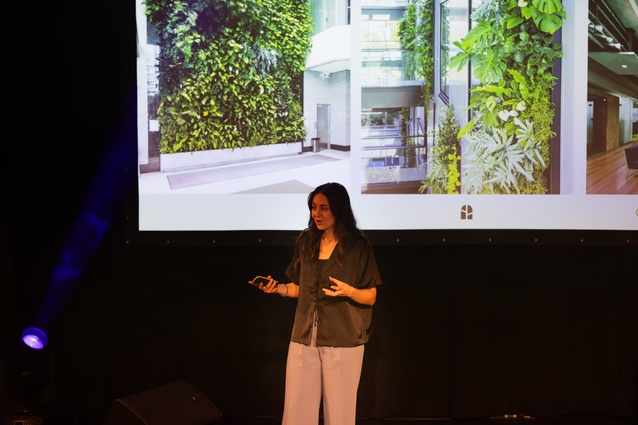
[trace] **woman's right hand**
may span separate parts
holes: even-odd
[[[257,280],[259,279],[253,279],[255,280],[248,282],[256,286],[261,290],[266,293],[277,293],[277,289],[278,283],[277,281],[273,279],[271,275],[268,275],[267,278],[269,280],[264,283],[264,279],[260,279],[258,283]]]

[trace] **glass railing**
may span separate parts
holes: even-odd
[[[422,134],[406,136],[401,134],[400,127],[396,126],[376,126],[362,128],[361,169],[361,182],[365,185],[384,183],[397,183],[419,181],[424,180],[427,175],[428,148],[426,137]]]
[[[420,85],[421,83],[416,77],[414,55],[411,51],[362,51],[361,83],[362,87],[389,87],[411,85]]]

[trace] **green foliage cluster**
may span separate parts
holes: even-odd
[[[503,128],[492,127],[485,125],[484,129],[472,133],[467,136],[470,142],[471,148],[466,158],[470,165],[466,166],[467,171],[464,175],[465,190],[469,193],[524,193],[523,188],[531,187],[527,183],[536,181],[533,176],[536,170],[545,166],[541,147],[542,143],[534,134],[532,122],[526,119],[522,120],[517,117],[513,120],[517,128],[516,133],[511,135]]]
[[[435,137],[435,146],[433,146],[432,165],[429,171],[426,179],[422,181],[419,189],[419,193],[424,193],[429,188],[433,194],[460,194],[460,178],[461,174],[459,164],[461,157],[458,153],[459,146],[458,139],[458,134],[460,129],[454,113],[454,106],[450,105],[445,110],[439,126],[439,130]]]
[[[549,144],[554,135],[551,129],[554,117],[554,110],[551,101],[551,91],[557,79],[551,73],[551,68],[562,55],[561,46],[553,43],[553,34],[561,27],[566,16],[561,0],[485,0],[472,16],[477,25],[462,40],[454,43],[461,51],[451,59],[450,66],[459,70],[471,62],[474,76],[480,80],[481,85],[472,90],[470,106],[475,118],[460,132],[460,136],[472,133],[468,139],[477,145],[471,145],[473,161],[466,167],[468,184],[471,193],[546,193],[543,174],[549,164]],[[516,167],[517,161],[507,161],[500,166],[512,167],[491,177],[485,174],[486,180],[482,183],[476,179],[483,174],[479,170],[494,159],[486,157],[494,152],[481,146],[489,140],[501,146],[506,140],[509,145],[521,144],[520,149],[525,150],[529,144],[533,145],[535,152],[539,152],[542,160],[536,161],[532,169]],[[474,127],[479,120],[482,124]]]
[[[405,137],[408,133],[408,129],[410,118],[410,108],[406,107],[401,108],[400,114],[401,118],[401,135]],[[404,151],[404,157],[407,168],[412,168],[416,166],[416,162],[417,157],[416,153],[414,149],[408,149]],[[416,146],[413,137],[407,140],[402,138],[402,145],[411,147]]]
[[[293,0],[145,0],[146,13],[150,22],[156,26],[160,37],[160,53],[158,64],[160,101],[157,113],[161,131],[160,152],[165,153],[186,152],[302,141],[306,134],[300,99],[302,75],[311,41],[312,22],[308,1]]]
[[[415,0],[415,2],[408,4],[405,14],[399,23],[399,37],[402,49],[410,53],[407,57],[408,58],[404,64],[404,72],[407,74],[415,74],[416,79],[422,80],[422,91],[424,104],[428,105],[432,97],[434,70],[433,38],[434,24],[433,18],[434,12],[434,0]]]

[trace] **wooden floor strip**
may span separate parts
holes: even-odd
[[[610,151],[594,155],[587,159],[587,194],[638,194],[638,172],[635,170],[628,170],[624,150],[629,147],[638,145],[638,140]]]

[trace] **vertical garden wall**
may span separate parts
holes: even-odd
[[[146,15],[159,34],[160,52],[158,60],[158,75],[160,98],[157,116],[161,131],[160,152],[164,154],[296,142],[303,140],[306,135],[300,97],[305,60],[310,48],[312,24],[308,2],[301,0],[190,0],[145,0]]]
[[[472,14],[476,24],[463,40],[454,43],[462,51],[451,59],[451,67],[462,68],[470,62],[473,74],[481,83],[473,89],[470,105],[475,117],[459,135],[465,135],[469,142],[469,150],[463,154],[466,161],[462,175],[462,184],[466,193],[490,193],[547,194],[547,184],[543,175],[549,164],[550,144],[554,135],[551,129],[554,118],[554,106],[551,101],[551,92],[557,80],[551,73],[555,60],[562,56],[561,46],[553,43],[553,35],[563,24],[566,15],[561,0],[487,0]]]
[[[435,137],[430,170],[420,189],[420,193],[548,194],[547,170],[550,166],[550,148],[555,135],[552,130],[555,117],[555,109],[552,103],[552,91],[558,79],[551,73],[556,60],[562,56],[562,46],[554,42],[554,35],[563,25],[566,14],[561,0],[483,0],[471,16],[472,28],[462,40],[452,40],[459,52],[449,59],[449,67],[440,71],[445,74],[448,69],[467,70],[478,85],[471,89],[470,105],[446,105],[459,110],[468,107],[473,119],[457,133],[456,140],[451,140],[449,129],[456,125],[447,112]],[[429,96],[432,78],[429,46],[434,42],[431,32],[432,24],[429,19],[418,19],[419,11],[431,13],[432,4],[425,0],[416,0],[408,8],[401,25],[402,48],[418,53],[416,67],[424,81],[424,97]],[[449,152],[463,136],[467,142],[460,152]],[[459,153],[462,158],[462,170],[458,170]]]

